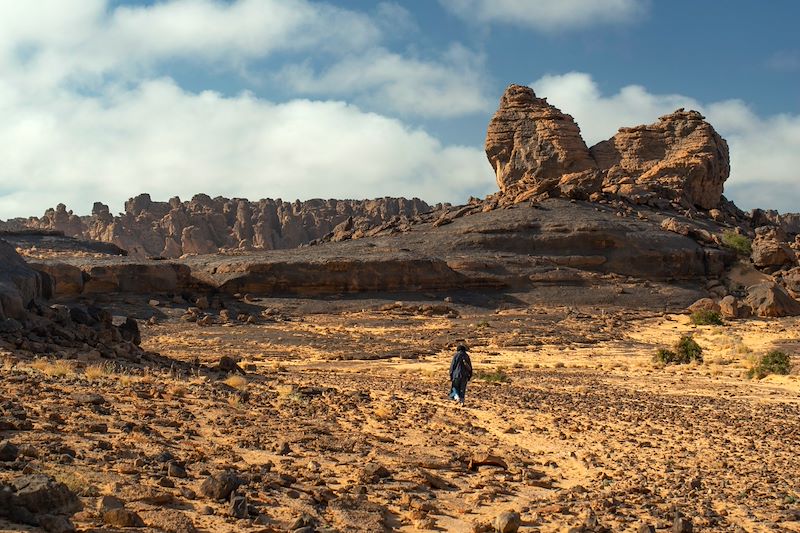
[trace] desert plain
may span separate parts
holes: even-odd
[[[796,352],[800,344],[798,318],[730,320],[724,326],[693,326],[686,315],[597,307],[536,306],[525,303],[525,295],[504,295],[490,307],[466,293],[387,296],[383,298],[247,298],[263,317],[256,325],[238,322],[201,327],[181,319],[187,304],[127,298],[107,305],[157,314],[160,320],[142,328],[142,345],[175,363],[134,366],[86,356],[76,360],[20,359],[4,354],[2,419],[27,420],[35,429],[10,433],[26,473],[48,473],[78,493],[85,509],[72,518],[83,531],[116,531],[102,522],[103,495],[115,495],[151,529],[227,531],[288,531],[294,525],[344,531],[486,531],[505,510],[521,513],[521,531],[600,530],[637,531],[642,524],[672,530],[677,512],[703,531],[800,531],[797,445],[800,380],[796,374],[753,380],[745,376],[756,354],[775,348]],[[467,342],[476,372],[463,409],[447,399],[449,359],[458,341]],[[704,350],[702,363],[664,366],[653,360],[654,352],[690,331]],[[238,517],[230,497],[216,498],[206,479],[227,475],[241,482]],[[245,373],[211,371],[223,356],[233,358]],[[33,530],[4,524],[2,531]]]

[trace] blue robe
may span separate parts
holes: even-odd
[[[467,352],[463,350],[458,350],[451,360],[450,371],[451,389],[450,398],[458,401],[463,404],[465,396],[467,383],[471,378],[473,373],[471,361]]]

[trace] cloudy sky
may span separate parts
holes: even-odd
[[[486,125],[508,83],[524,83],[576,118],[589,145],[612,136],[620,126],[648,123],[679,107],[700,109],[731,144],[732,174],[725,193],[743,208],[764,207],[800,212],[800,40],[795,23],[800,19],[800,3],[794,0],[703,2],[689,0],[413,0],[400,1],[334,0],[0,0],[0,219],[38,214],[61,201],[80,215],[88,213],[93,201],[101,200],[119,212],[125,199],[144,191],[159,199],[198,193],[252,198],[365,198],[392,195],[458,203],[495,191],[496,185],[482,148]]]

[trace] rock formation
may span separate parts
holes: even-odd
[[[640,204],[668,200],[708,210],[720,206],[723,185],[730,172],[727,144],[699,112],[680,110],[662,117],[654,124],[621,129],[615,136],[588,149],[573,119],[534,94],[531,88],[511,84],[502,97],[499,108],[489,125],[485,146],[488,159],[495,170],[502,197],[512,203],[541,195],[565,195],[571,197],[583,197],[602,192],[626,197]]]
[[[46,295],[47,291],[42,275],[30,267],[17,253],[13,247],[3,240],[0,240],[0,321],[7,318],[20,319],[25,315],[25,310],[28,304],[36,298]]]
[[[580,130],[571,116],[563,113],[543,99],[536,97],[531,88],[512,84],[501,98],[500,107],[489,124],[485,146],[487,156],[496,173],[497,182],[502,194],[521,195],[525,198],[555,189],[559,186],[572,186],[588,180],[591,189],[597,189],[597,166],[580,134]]]
[[[253,202],[242,199],[212,198],[203,194],[195,195],[191,201],[183,202],[176,197],[167,202],[152,201],[148,194],[142,194],[125,202],[125,212],[114,217],[105,204],[95,203],[90,217],[77,217],[62,204],[46,212],[43,217],[30,219],[25,225],[35,228],[64,231],[65,235],[112,243],[126,250],[134,257],[158,257],[175,258],[185,254],[215,253],[222,249],[255,249],[270,250],[296,247],[327,236],[340,224],[350,219],[352,228],[379,226],[390,221],[401,222],[431,210],[431,206],[419,199],[385,198],[370,200],[316,200],[288,202],[266,199]]]

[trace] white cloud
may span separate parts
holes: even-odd
[[[315,50],[336,53],[364,48],[380,41],[380,31],[370,18],[363,14],[305,0],[238,0],[231,2],[212,0],[172,0],[145,6],[121,6],[111,9],[105,0],[43,0],[38,2],[4,2],[0,7],[0,74],[24,74],[25,81],[54,86],[66,80],[85,84],[91,75],[100,80],[107,75],[139,75],[160,62],[178,58],[201,62],[215,62],[234,65],[281,51]]]
[[[428,61],[410,58],[381,49],[376,49],[364,54],[348,56],[330,66],[323,72],[317,73],[307,64],[287,67],[279,74],[279,78],[290,87],[301,94],[342,96],[354,95],[357,100],[370,107],[388,110],[402,114],[432,117],[451,117],[489,110],[491,105],[486,88],[480,83],[483,58],[460,46],[454,44],[444,55],[441,61]]]
[[[64,92],[50,102],[26,101],[23,95],[10,103],[7,93],[0,93],[0,109],[6,109],[0,131],[0,211],[4,218],[37,214],[61,201],[78,212],[87,213],[93,200],[101,200],[118,208],[126,198],[145,191],[162,200],[174,195],[189,196],[199,192],[222,196],[303,198],[322,197],[361,198],[389,195],[419,196],[430,201],[463,201],[468,193],[492,189],[492,175],[481,149],[443,145],[424,131],[412,129],[397,120],[362,111],[346,103],[297,100],[277,105],[245,94],[230,99],[213,92],[190,94],[165,79],[146,82],[132,90],[118,88],[106,99],[84,97]]]
[[[465,20],[485,24],[491,23],[506,24],[531,28],[544,31],[554,31],[564,29],[581,28],[602,24],[630,22],[643,14],[649,0],[439,0],[444,7]]]
[[[575,118],[588,145],[610,137],[621,127],[652,123],[660,116],[682,107],[699,110],[729,143],[731,158],[731,177],[726,183],[726,195],[744,209],[757,207],[778,209],[785,212],[800,212],[800,139],[800,115],[781,114],[764,117],[759,116],[742,101],[730,100],[703,104],[692,98],[677,94],[655,94],[640,86],[632,85],[624,87],[616,94],[604,95],[589,74],[572,72],[567,74],[545,76],[531,84],[538,96],[547,98],[549,102]]]
[[[397,67],[429,101],[449,99],[449,113],[473,108],[484,94],[468,88],[457,94],[445,77],[480,68],[467,51],[457,48],[436,61],[407,58],[382,50],[387,18],[395,17],[413,32],[407,12],[400,5],[385,1],[370,15],[308,0],[167,0],[146,5],[112,7],[109,0],[40,0],[38,2],[0,2],[0,181],[0,218],[34,215],[62,201],[79,213],[87,213],[93,201],[103,201],[117,210],[128,197],[147,191],[156,198],[199,193],[256,198],[367,197],[390,195],[418,196],[430,201],[463,201],[467,195],[491,192],[493,177],[480,148],[445,145],[429,134],[397,120],[344,103],[353,93],[382,112],[400,109],[412,101],[411,85],[380,71]],[[328,62],[344,61],[337,76],[344,76],[347,64],[364,64],[362,56],[381,60],[368,77],[348,82],[349,92],[317,86],[315,92],[338,101],[295,100],[279,103],[244,92],[229,98],[215,92],[189,92],[162,73],[164,64],[174,60],[194,63],[199,70],[247,71],[251,62],[276,55],[285,62],[306,54]],[[399,104],[386,107],[395,98]]]

